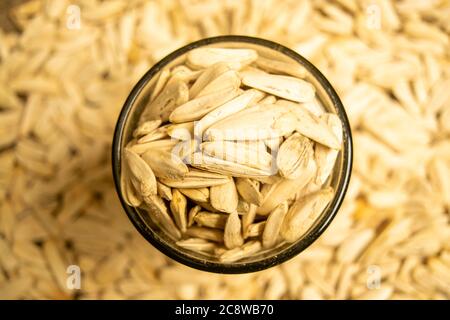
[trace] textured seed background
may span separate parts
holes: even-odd
[[[198,1],[181,0],[157,1],[56,1],[30,1],[14,10],[9,17],[20,31],[20,35],[10,27],[0,31],[0,298],[71,299],[115,298],[120,299],[212,298],[369,299],[448,299],[450,290],[450,60],[449,56],[450,6],[449,1],[389,0],[287,1],[258,0]],[[131,87],[153,63],[181,45],[200,38],[220,34],[248,34],[279,41],[304,55],[322,70],[338,91],[346,107],[353,128],[355,152],[354,172],[347,198],[333,224],[310,249],[283,265],[258,273],[230,276],[205,273],[181,266],[167,258],[145,242],[128,221],[118,202],[112,182],[109,156],[113,130],[118,113]],[[78,265],[82,270],[81,290],[68,290],[66,268],[72,264]],[[80,28],[76,28],[78,10],[81,16]]]

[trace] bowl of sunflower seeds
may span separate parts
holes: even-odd
[[[336,214],[345,195],[351,174],[352,160],[352,145],[350,128],[342,103],[327,79],[310,63],[294,51],[268,40],[242,36],[221,36],[198,41],[176,50],[153,66],[135,86],[125,103],[116,126],[113,144],[113,174],[118,194],[125,211],[134,225],[149,242],[171,258],[197,269],[223,273],[240,273],[261,270],[290,259],[311,245],[329,225]]]

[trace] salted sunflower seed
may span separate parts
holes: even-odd
[[[193,122],[188,122],[184,123],[176,124],[169,125],[167,128],[167,133],[171,138],[181,140],[190,140],[194,138],[194,122],[192,121]]]
[[[268,72],[277,74],[282,73],[293,76],[297,78],[304,78],[306,74],[305,68],[301,66],[297,63],[291,63],[263,57],[259,56],[255,62],[257,66],[264,70]]]

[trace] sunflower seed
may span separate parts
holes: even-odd
[[[297,78],[304,78],[306,74],[306,70],[302,66],[297,63],[290,63],[262,57],[260,56],[255,62],[257,66],[266,71],[272,73],[284,73],[293,76]]]
[[[202,71],[200,75],[190,88],[189,92],[190,98],[194,98],[212,81],[230,69],[227,63],[221,62],[217,62],[219,63],[214,64]]]
[[[182,160],[172,153],[167,151],[159,150],[148,150],[142,155],[142,159],[150,166],[157,177],[161,179],[180,179],[184,177],[189,171],[188,167],[184,164]]]
[[[181,140],[190,140],[194,138],[194,123],[193,121],[191,122],[182,123],[178,124],[170,125],[167,128],[167,133],[171,138]]]
[[[170,203],[170,208],[176,223],[178,227],[183,233],[186,232],[187,224],[187,201],[185,197],[184,197],[178,189],[175,189],[172,194],[172,199]]]
[[[207,227],[211,228],[224,229],[228,218],[228,216],[224,214],[205,212],[198,212],[194,218],[194,221],[201,227]]]
[[[274,209],[269,215],[266,221],[266,224],[263,232],[262,239],[262,243],[264,248],[270,248],[275,245],[277,240],[284,220],[288,210],[288,206],[286,202],[283,202]]]
[[[289,209],[282,226],[281,230],[281,234],[284,240],[288,242],[293,242],[299,239],[313,224],[331,200],[334,194],[334,190],[330,187],[312,194],[304,196],[296,201]]]
[[[228,182],[220,185],[210,187],[210,200],[211,204],[216,210],[229,213],[235,212],[238,204],[238,196],[235,184],[232,178]]]
[[[264,200],[261,206],[257,208],[257,213],[261,215],[267,215],[278,206],[278,205],[287,200],[300,190],[314,177],[316,173],[317,167],[314,160],[311,160],[308,165],[307,169],[303,176],[297,179],[284,179],[278,182],[271,186],[266,194],[263,193]]]
[[[210,82],[198,93],[197,97],[199,97],[214,93],[220,92],[226,90],[230,87],[235,88],[239,88],[241,82],[240,78],[238,74],[235,70],[228,70]]]
[[[259,206],[262,204],[263,198],[259,190],[259,187],[260,183],[251,179],[245,178],[236,178],[236,186],[239,193],[244,200],[248,202],[256,205]]]
[[[133,132],[133,137],[135,138],[139,138],[146,135],[150,133],[156,129],[161,125],[162,121],[160,120],[148,120],[150,121],[146,121],[139,125]]]
[[[294,77],[250,72],[241,72],[242,82],[249,87],[255,88],[282,98],[298,102],[307,102],[313,100],[315,95],[314,87],[309,83],[303,80]]]
[[[244,236],[244,238],[259,237],[262,235],[266,225],[266,221],[260,221],[262,222],[255,223],[248,226],[247,231]]]
[[[220,174],[214,173],[198,170],[191,170],[181,179],[168,179],[164,178],[160,179],[162,183],[170,187],[175,188],[200,188],[213,186],[223,184],[229,182],[230,178],[226,176]]]
[[[199,188],[196,189],[194,188],[180,189],[178,190],[186,196],[193,200],[201,202],[205,202],[209,200],[209,189],[205,187],[203,188]]]
[[[171,113],[179,106],[184,104],[188,101],[189,97],[189,91],[188,87],[186,83],[180,80],[170,81],[166,86],[156,98],[148,105],[144,111],[141,116],[141,123],[149,120],[160,119],[164,122],[168,120]]]
[[[244,236],[244,238],[247,238],[249,233],[249,226],[254,222],[256,215],[257,206],[253,204],[249,204],[247,209],[242,216],[242,232]],[[243,211],[237,211],[239,212],[237,213],[241,212]]]
[[[330,175],[332,171],[336,161],[339,151],[337,150],[328,148],[322,145],[318,144],[315,148],[315,159],[318,165],[318,170],[316,179],[316,183],[319,185],[323,185]],[[322,118],[330,127],[336,137],[337,137],[339,144],[342,144],[342,126],[339,117],[333,114],[328,113],[323,115]]]
[[[277,166],[281,176],[290,179],[297,179],[301,177],[307,169],[308,164],[314,156],[313,145],[309,139],[297,133],[295,133],[285,140],[278,151],[276,162],[277,160]]]
[[[155,195],[154,195],[144,197],[144,200],[148,208],[147,212],[151,218],[167,232],[173,237],[177,239],[181,238],[181,234],[180,232],[169,215],[166,206],[161,198]]]
[[[240,247],[229,250],[223,253],[219,256],[219,260],[222,262],[226,262],[228,263],[240,260],[253,255],[257,253],[257,252],[261,250],[261,243],[258,241],[248,241]]]
[[[224,232],[218,229],[205,228],[203,227],[191,226],[193,227],[188,228],[185,234],[191,237],[194,237],[221,243],[224,241]]]
[[[157,187],[156,180],[155,176],[152,170],[147,164],[144,160],[135,153],[125,148],[124,153],[124,159],[126,162],[133,178],[139,182],[139,191],[144,197],[152,195],[156,195],[157,191]]]
[[[188,216],[188,220],[187,223],[188,227],[191,227],[194,223],[195,216],[202,210],[201,206],[197,205],[193,207],[189,210]]]
[[[189,239],[183,240],[176,242],[177,245],[185,249],[186,249],[197,252],[213,252],[216,247],[217,246],[213,243],[203,239],[197,238],[191,238]]]
[[[235,65],[235,68],[239,68],[241,66],[247,65],[251,63],[257,59],[257,55],[256,51],[249,49],[239,49],[217,48],[199,48],[191,51],[187,54],[187,63],[192,67],[196,69],[208,67],[216,63],[220,62],[224,62]]]
[[[172,200],[172,193],[171,188],[165,185],[158,181],[157,182],[157,192],[160,197],[164,199],[169,201]]]

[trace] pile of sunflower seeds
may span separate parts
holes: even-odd
[[[186,63],[159,72],[148,103],[142,113],[138,125],[123,152],[122,193],[126,202],[131,206],[140,208],[183,249],[212,254],[222,262],[232,262],[255,254],[263,248],[269,249],[281,243],[291,243],[300,239],[314,223],[333,198],[334,189],[324,185],[333,170],[342,142],[342,126],[338,115],[325,112],[315,97],[315,89],[311,83],[290,74],[300,74],[302,69],[300,65],[263,57],[254,49],[205,47],[192,50],[186,54]]]

